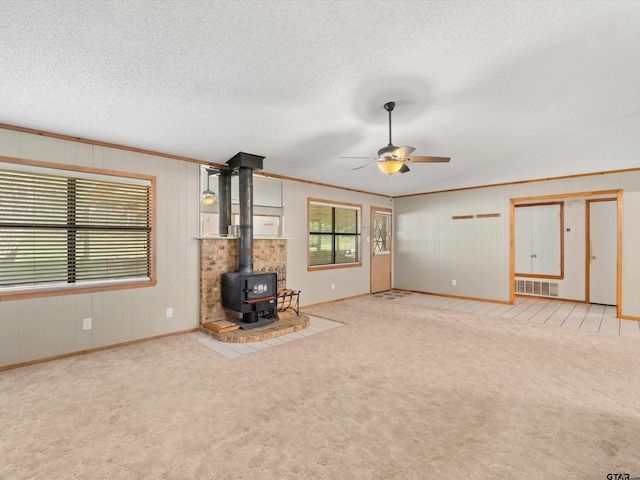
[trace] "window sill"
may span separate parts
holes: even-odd
[[[308,266],[307,270],[310,272],[313,271],[325,270],[334,269],[351,268],[362,267],[362,262],[357,262],[359,263],[339,264],[326,265],[316,266]]]
[[[36,289],[16,291],[10,291],[0,292],[0,301],[20,300],[45,297],[91,293],[116,290],[152,287],[157,284],[157,280],[144,281],[112,284],[106,284],[87,286],[69,287],[45,289]]]

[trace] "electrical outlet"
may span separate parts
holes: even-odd
[[[92,329],[92,318],[87,318],[83,319],[83,330],[88,330]]]
[[[456,280],[452,280],[452,286],[456,286],[457,285],[457,281]]]
[[[173,316],[173,308],[167,308],[166,311],[166,318],[172,318]]]
[[[335,290],[335,283],[331,283],[331,290]]]

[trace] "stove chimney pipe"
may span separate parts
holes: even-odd
[[[252,169],[247,167],[241,166],[239,169],[239,185],[240,219],[239,264],[239,273],[253,273],[253,225],[252,221],[253,217],[253,176]]]
[[[231,173],[227,170],[220,170],[218,179],[219,203],[219,233],[222,235],[228,235],[228,231],[231,220]]]
[[[239,273],[253,273],[253,169],[263,169],[263,161],[264,157],[240,152],[227,162],[229,169],[238,172],[239,180],[240,235],[239,246]]]

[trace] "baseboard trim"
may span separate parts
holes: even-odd
[[[346,297],[345,297],[338,299],[328,301],[312,304],[301,306],[300,309],[303,310],[307,308],[311,308],[319,306],[324,305],[330,304],[342,301],[358,298],[372,295],[369,293]]]
[[[413,290],[408,289],[394,288],[393,290],[422,294],[444,297],[460,299],[478,301],[497,303],[509,305],[514,304],[509,301],[505,301],[492,299],[473,297],[455,295],[429,292]]]
[[[128,341],[110,345],[104,346],[53,356],[4,366],[0,366],[0,372],[4,371],[28,366],[62,359],[112,349],[135,344],[142,343],[167,337],[200,331],[199,327],[165,334]]]

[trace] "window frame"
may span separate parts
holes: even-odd
[[[131,179],[149,182],[149,279],[123,279],[119,280],[109,279],[98,280],[80,284],[71,284],[40,285],[34,284],[23,289],[8,290],[0,291],[0,301],[14,300],[98,292],[116,290],[150,287],[157,285],[156,270],[156,177],[150,175],[80,166],[0,156],[0,167],[7,170],[26,171],[31,167],[50,170],[50,174],[64,176],[64,172],[72,172],[110,177],[111,181],[116,182],[120,179]],[[69,178],[73,178],[73,173],[69,173]],[[21,165],[27,168],[20,168]]]
[[[347,268],[361,267],[363,264],[362,258],[363,254],[362,249],[362,226],[363,216],[362,205],[358,204],[307,197],[307,271],[314,271]],[[312,234],[316,234],[319,232],[311,232],[310,227],[311,205],[315,204],[334,208],[348,208],[356,211],[357,219],[357,223],[356,227],[357,233],[351,235],[357,238],[358,252],[358,259],[356,262],[319,265],[311,265],[310,243]],[[335,250],[335,239],[336,235],[335,228],[335,223],[332,227],[332,232],[322,232],[332,236]]]

